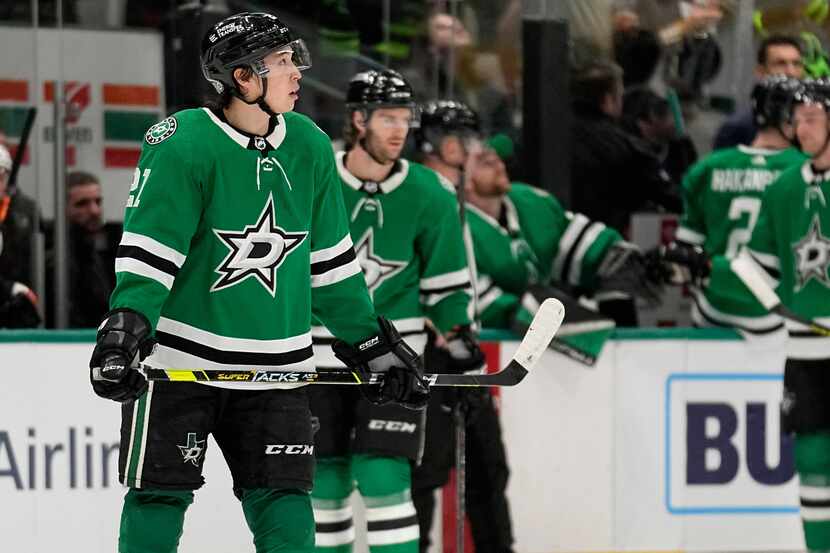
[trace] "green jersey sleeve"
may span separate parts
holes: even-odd
[[[511,318],[520,304],[520,298],[500,288],[489,275],[479,273],[477,281],[478,300],[477,309],[482,326],[489,328],[510,328]]]
[[[111,308],[131,308],[144,314],[155,329],[162,308],[174,283],[177,273],[186,260],[192,238],[200,221],[203,205],[201,184],[185,137],[175,136],[155,144],[144,143],[138,165],[135,170],[125,211],[124,229],[115,264],[116,284],[110,300]]]
[[[422,269],[420,279],[420,294],[426,313],[441,332],[447,332],[457,325],[470,324],[470,298],[471,284],[466,259],[466,251],[455,197],[438,182],[436,177],[435,184],[430,191],[433,198],[428,204],[430,212],[421,216],[422,225],[416,239],[416,249]]]
[[[596,272],[608,249],[622,238],[618,232],[602,223],[589,220],[586,216],[569,212],[564,209],[555,197],[543,191],[538,191],[546,212],[542,220],[552,222],[553,228],[558,228],[561,234],[559,240],[555,243],[551,275],[554,281],[593,289],[597,284]]]
[[[705,222],[703,190],[709,177],[709,167],[703,160],[693,165],[684,177],[682,182],[683,214],[675,237],[681,241],[702,247],[706,239],[707,233]]]
[[[378,326],[374,309],[361,268],[356,258],[352,241],[339,178],[336,171],[333,152],[326,139],[320,148],[319,174],[316,181],[311,237],[311,262],[312,314],[327,327],[333,335],[350,343],[355,343],[378,332]]]

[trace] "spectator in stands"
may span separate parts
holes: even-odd
[[[665,172],[672,184],[672,190],[680,194],[679,186],[685,171],[697,160],[697,153],[694,144],[688,136],[678,133],[668,100],[646,87],[634,87],[626,90],[623,100],[622,122],[625,129],[642,140],[657,158],[661,169]]]
[[[603,222],[625,235],[632,213],[660,207],[670,212],[679,213],[682,207],[679,196],[671,192],[671,183],[660,168],[659,161],[643,141],[624,130],[619,122],[623,105],[622,69],[612,61],[598,60],[571,73],[571,85],[572,120],[571,127],[571,201],[573,210],[583,213],[590,219]]]
[[[12,159],[10,153],[4,146],[0,145],[0,328],[24,328],[37,326],[41,320],[37,310],[37,298],[30,288],[31,284],[31,239],[34,229],[36,207],[33,201],[19,193],[12,193],[9,189],[9,178],[12,167]]]
[[[69,314],[68,321],[71,328],[95,328],[108,310],[109,296],[114,287],[115,281],[114,267],[115,253],[119,237],[105,228],[102,210],[102,191],[99,179],[90,173],[79,171],[67,174],[67,191],[66,214],[68,226],[69,262]],[[47,255],[47,281],[54,284],[55,270],[55,253],[53,249]],[[49,326],[55,326],[55,302],[50,300],[47,316]]]
[[[768,75],[783,75],[798,79],[803,78],[804,74],[801,43],[791,36],[781,35],[771,35],[762,41],[757,52],[756,78],[760,79]],[[738,112],[727,120],[719,129],[714,140],[713,149],[719,149],[737,146],[741,144],[750,146],[757,133],[757,128],[754,122],[751,107]]]

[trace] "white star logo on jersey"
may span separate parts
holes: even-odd
[[[384,259],[374,253],[374,244],[373,229],[371,226],[355,247],[357,260],[363,272],[367,286],[371,295],[385,281],[397,274],[405,268],[408,263]]]
[[[810,228],[806,235],[798,242],[793,247],[796,259],[797,279],[796,290],[801,289],[813,278],[826,286],[830,287],[830,278],[828,278],[827,270],[830,263],[830,240],[822,235],[819,217],[816,213],[813,218]]]
[[[308,232],[289,232],[276,225],[276,217],[273,199],[270,195],[255,225],[246,225],[242,231],[225,231],[213,229],[215,234],[230,251],[214,271],[222,276],[211,286],[211,293],[236,285],[248,278],[255,278],[274,298],[276,290],[276,278],[277,270],[292,251],[298,247],[307,236]]]

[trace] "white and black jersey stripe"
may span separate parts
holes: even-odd
[[[116,273],[123,272],[128,272],[154,280],[170,290],[177,274],[186,259],[185,255],[147,236],[130,232],[124,232],[116,254],[115,269]]]
[[[697,246],[703,246],[707,237],[703,234],[681,225],[676,232],[675,241],[682,242]]]
[[[317,250],[311,252],[311,287],[319,287],[334,284],[361,272],[361,268],[357,260],[350,234],[346,234],[342,240],[337,244],[328,248]]]
[[[428,306],[432,306],[438,303],[448,296],[460,290],[469,290],[471,288],[469,271],[466,267],[453,272],[420,279],[420,292],[423,303]]]
[[[156,334],[159,343],[154,352],[147,361],[150,365],[171,368],[196,368],[214,370],[249,369],[278,370],[310,372],[314,370],[312,345],[310,332],[287,338],[266,340],[229,337],[215,334],[169,318],[161,317],[158,322]],[[220,383],[208,383],[222,387],[234,388],[255,386],[260,383]],[[263,383],[263,387],[277,387],[269,383]]]
[[[586,253],[606,227],[603,223],[589,221],[587,217],[581,214],[575,214],[567,213],[570,223],[559,241],[559,248],[552,267],[552,276],[554,280],[576,286],[580,284],[582,277],[582,270]]]
[[[696,327],[710,327],[715,326],[720,327],[735,328],[753,335],[761,335],[773,333],[783,329],[784,323],[780,316],[772,313],[758,317],[748,317],[726,313],[713,306],[707,299],[702,291],[697,290],[693,293],[692,320]]]
[[[482,315],[488,308],[504,294],[504,292],[488,275],[482,275],[477,279],[476,290],[478,296],[477,309],[478,315]]]

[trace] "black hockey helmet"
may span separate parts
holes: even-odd
[[[812,103],[820,105],[830,114],[830,80],[824,78],[822,79],[808,79],[801,82],[801,86],[795,91],[791,105],[793,110],[797,105]]]
[[[302,39],[295,39],[289,29],[276,16],[266,13],[250,13],[246,12],[230,16],[214,25],[204,36],[201,46],[201,65],[204,76],[220,94],[226,90],[238,96],[237,86],[232,72],[239,67],[250,67],[262,78],[269,72],[263,60],[267,55],[283,48],[289,49],[293,52],[292,61],[299,70],[308,69],[311,65],[311,56]]]
[[[751,93],[751,104],[754,121],[759,128],[775,127],[779,128],[781,124],[789,121],[793,102],[795,96],[802,86],[802,82],[796,79],[781,75],[772,75],[764,78],[755,84]]]
[[[370,110],[380,107],[406,107],[413,110],[414,115],[417,111],[417,105],[414,99],[414,94],[411,86],[401,74],[393,70],[386,69],[381,71],[371,70],[359,73],[352,77],[349,83],[346,98],[346,106],[349,111],[364,110]]]
[[[428,153],[434,151],[442,137],[449,135],[461,135],[469,137],[480,137],[480,122],[477,113],[464,102],[452,100],[430,100],[423,105],[421,111],[421,126],[415,134],[416,147],[420,150]]]

